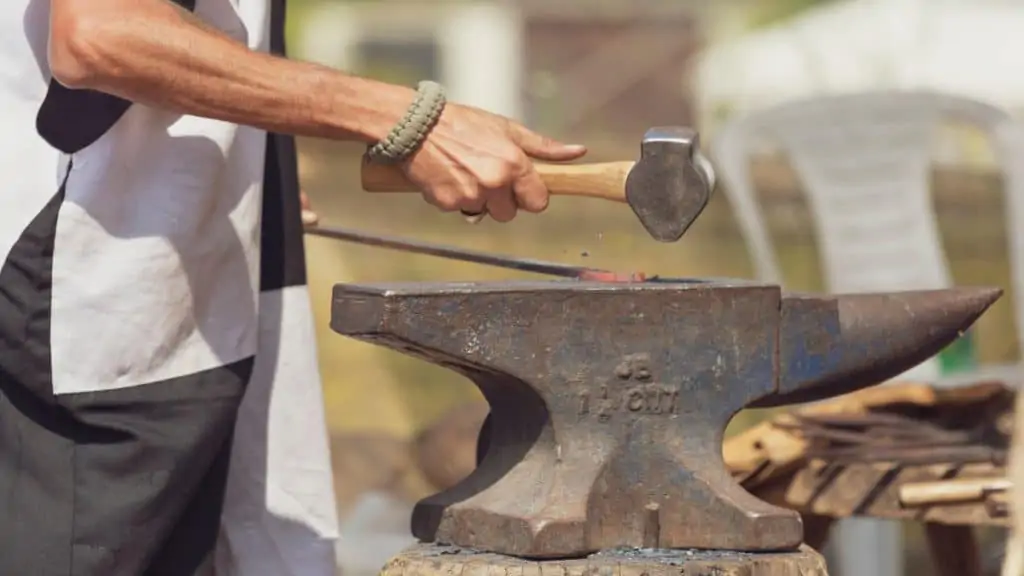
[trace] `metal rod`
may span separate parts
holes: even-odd
[[[623,274],[592,268],[572,266],[539,260],[501,256],[465,249],[384,235],[375,234],[337,227],[318,225],[304,228],[307,234],[367,245],[473,263],[515,270],[585,280],[608,281],[641,281],[646,278],[640,273]]]

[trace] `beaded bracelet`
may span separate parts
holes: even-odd
[[[440,84],[430,81],[421,81],[418,86],[416,98],[403,117],[384,139],[372,146],[367,153],[370,160],[380,163],[391,164],[400,162],[412,154],[422,143],[437,122],[446,104],[445,90]]]

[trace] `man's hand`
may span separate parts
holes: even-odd
[[[548,206],[549,193],[533,166],[533,159],[549,161],[567,161],[577,159],[586,153],[584,146],[564,144],[537,134],[506,118],[471,107],[449,104],[422,145],[403,167],[408,178],[422,189],[427,201],[445,211],[461,210],[468,214],[487,213],[497,221],[506,222],[514,218],[519,208],[536,214]]]
[[[319,216],[312,207],[310,200],[304,191],[300,191],[300,196],[301,216],[303,227],[316,226],[319,222]]]

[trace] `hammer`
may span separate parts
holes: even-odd
[[[627,161],[581,164],[536,164],[535,168],[551,194],[558,196],[583,196],[627,203],[651,236],[658,241],[670,242],[679,240],[704,209],[714,189],[716,177],[712,166],[699,149],[699,136],[693,129],[684,127],[656,127],[647,131],[642,139],[640,159],[635,162]],[[362,187],[369,192],[416,192],[416,188],[397,166],[373,163],[364,157],[361,173]]]

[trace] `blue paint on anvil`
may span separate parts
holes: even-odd
[[[780,365],[779,392],[785,392],[801,388],[826,378],[840,370],[846,365],[852,356],[863,357],[863,351],[853,350],[843,346],[842,330],[836,309],[809,306],[803,311],[799,305],[793,310],[783,316],[783,321],[780,327]]]

